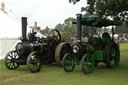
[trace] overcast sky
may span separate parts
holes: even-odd
[[[28,24],[30,25],[34,25],[34,22],[37,21],[38,25],[42,27],[40,28],[43,29],[47,26],[51,27],[49,28],[53,28],[59,23],[63,23],[65,18],[72,17],[76,17],[75,15],[78,13],[82,12],[80,11],[81,7],[86,6],[86,0],[82,0],[75,5],[69,3],[69,0],[0,0],[0,3],[3,2],[5,3],[6,9],[10,10],[11,9],[15,17],[16,15],[18,19],[19,18],[23,16],[29,17],[28,18]]]

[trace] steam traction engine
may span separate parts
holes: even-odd
[[[82,70],[85,74],[92,73],[95,66],[97,66],[98,63],[103,62],[105,63],[108,68],[114,68],[118,67],[120,59],[120,51],[118,45],[115,43],[114,38],[114,30],[112,27],[112,38],[108,32],[104,32],[102,35],[102,37],[99,35],[98,34],[95,29],[97,29],[94,27],[100,27],[100,28],[104,26],[104,27],[112,25],[115,25],[114,21],[104,20],[100,22],[95,23],[96,21],[96,17],[82,17],[82,15],[81,14],[77,14],[77,19],[73,20],[73,23],[76,24],[77,24],[77,43],[74,43],[73,47],[72,45],[72,51],[68,53],[67,52],[63,58],[63,67],[66,72],[72,72],[74,70],[75,66],[80,64],[81,63]],[[82,25],[88,27],[88,30],[84,28],[86,33],[84,33],[84,35],[82,39],[81,40],[82,34]]]
[[[43,64],[48,64],[54,62],[55,62],[59,65],[61,65],[61,61],[65,53],[67,53],[70,49],[71,48],[70,44],[69,44],[65,42],[61,42],[61,36],[58,30],[55,29],[50,31],[47,37],[48,38],[41,37],[43,38],[36,37],[36,32],[32,31],[34,32],[28,34],[28,39],[26,35],[27,29],[27,19],[26,17],[22,17],[22,35],[21,42],[19,42],[16,46],[14,51],[12,51],[8,52],[6,56],[5,57],[5,64],[7,68],[11,70],[16,69],[21,65],[27,65],[27,68],[32,72],[39,72],[42,67]]]

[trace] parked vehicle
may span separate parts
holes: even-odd
[[[8,69],[12,70],[16,69],[21,65],[27,65],[27,67],[30,71],[31,72],[39,72],[41,70],[42,66],[42,65],[47,64],[54,62],[55,62],[59,65],[61,65],[62,57],[63,59],[64,54],[68,52],[71,48],[70,44],[63,41],[62,43],[61,38],[61,36],[58,30],[55,29],[50,31],[47,37],[46,38],[42,37],[41,38],[37,37],[36,36],[36,32],[32,31],[33,32],[28,34],[28,38],[26,37],[27,27],[27,19],[26,17],[22,17],[22,35],[21,42],[20,42],[16,45],[15,50],[8,52],[6,56],[5,57],[5,65]]]
[[[86,74],[92,73],[94,69],[94,67],[98,65],[98,63],[103,62],[105,63],[108,68],[114,68],[118,67],[120,60],[120,51],[118,45],[115,43],[114,38],[114,30],[112,27],[112,37],[109,36],[111,35],[107,32],[104,32],[101,38],[96,32],[96,27],[100,27],[101,28],[103,26],[108,26],[113,25],[115,24],[111,21],[107,21],[108,23],[104,23],[107,22],[103,20],[104,21],[99,22],[96,24],[94,24],[97,18],[95,17],[82,17],[82,15],[81,14],[77,14],[77,19],[73,20],[73,24],[77,24],[77,43],[74,43],[73,47],[72,45],[72,49],[68,54],[67,52],[63,58],[63,65],[64,71],[68,72],[72,72],[74,69],[76,65],[80,65],[81,64],[82,71]],[[84,35],[84,39],[81,38],[82,36],[82,25],[85,26],[89,26],[90,33],[89,31],[85,34],[83,34]],[[85,31],[87,31],[86,28]]]

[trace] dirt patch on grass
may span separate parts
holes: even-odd
[[[19,75],[5,79],[6,80],[0,80],[0,83],[6,83],[6,82],[15,80],[20,79],[27,77],[33,76],[37,74],[25,74],[23,75]]]

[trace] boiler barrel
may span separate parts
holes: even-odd
[[[28,55],[32,52],[34,51],[38,51],[38,52],[42,53],[46,51],[47,45],[46,43],[35,43],[25,42],[21,42],[23,43],[18,43],[16,47],[17,54],[21,56]]]

